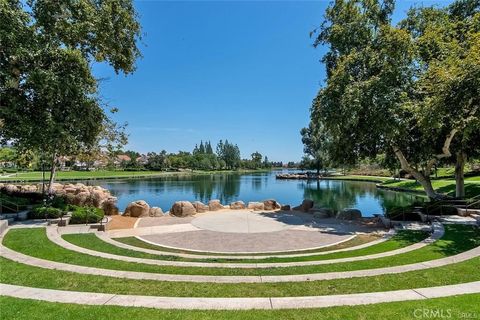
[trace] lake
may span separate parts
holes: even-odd
[[[282,204],[288,204],[295,206],[301,203],[303,199],[313,199],[316,205],[332,208],[338,210],[345,208],[358,208],[364,216],[371,216],[377,213],[383,213],[385,209],[393,206],[406,205],[419,198],[409,194],[377,189],[375,183],[367,182],[332,180],[311,181],[297,180],[277,180],[274,175],[288,171],[272,171],[268,172],[241,174],[227,173],[192,175],[170,175],[163,177],[135,179],[107,180],[87,181],[86,184],[99,185],[108,189],[112,194],[118,198],[118,206],[122,212],[131,201],[144,200],[151,206],[158,206],[165,211],[169,210],[174,202],[182,200],[193,201],[197,200],[206,203],[212,199],[218,199],[224,204],[239,200],[246,202],[270,199],[275,199]]]

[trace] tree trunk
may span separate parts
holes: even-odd
[[[401,168],[409,173],[421,184],[425,191],[427,196],[432,199],[437,199],[442,198],[442,195],[436,193],[433,187],[429,176],[414,168],[409,164],[402,151],[398,147],[394,147],[394,152],[396,156],[400,162]]]
[[[433,188],[431,183],[430,176],[432,168],[436,165],[438,161],[444,158],[447,158],[451,156],[450,149],[451,142],[458,131],[456,128],[452,129],[446,137],[442,149],[442,153],[434,155],[427,163],[423,171],[422,172],[412,167],[407,160],[404,155],[402,151],[398,147],[394,145],[393,149],[396,156],[399,160],[401,164],[401,168],[413,175],[418,182],[422,185],[428,197],[432,199],[439,199],[444,198],[444,196],[435,192]]]
[[[56,153],[54,153],[52,157],[51,167],[50,174],[49,182],[48,187],[48,195],[52,195],[53,193],[53,184],[55,180],[56,166],[57,166],[56,161]]]
[[[464,169],[465,165],[466,155],[463,151],[458,151],[456,157],[455,173],[456,187],[456,197],[459,198],[464,198],[465,196],[464,174]]]

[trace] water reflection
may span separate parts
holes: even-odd
[[[243,174],[178,175],[159,178],[103,181],[91,181],[87,183],[102,186],[109,189],[118,199],[119,206],[122,211],[129,202],[141,199],[146,201],[152,206],[158,206],[167,211],[175,201],[184,200],[193,201],[198,200],[205,203],[212,199],[219,199],[224,205],[237,200],[250,201],[258,201],[273,198],[284,204],[298,205],[305,197],[314,200],[317,205],[338,210],[349,207],[359,208],[365,216],[383,212],[388,207],[410,204],[415,198],[408,194],[376,189],[375,183],[332,180],[315,181],[275,180],[276,171],[267,173]]]

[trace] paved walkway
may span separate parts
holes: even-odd
[[[449,265],[467,260],[480,256],[480,247],[452,256],[440,259],[405,265],[373,269],[338,272],[307,274],[284,275],[268,276],[218,276],[196,275],[170,274],[164,274],[143,272],[125,271],[79,266],[47,260],[37,258],[20,253],[0,245],[0,252],[3,257],[21,263],[28,265],[47,269],[67,271],[85,274],[107,276],[120,278],[150,280],[167,281],[202,282],[229,283],[249,283],[272,282],[297,282],[362,277],[401,273],[410,271],[421,270]]]
[[[56,290],[26,287],[4,284],[0,284],[0,295],[21,298],[63,303],[70,303],[86,305],[99,305],[154,308],[159,309],[185,309],[192,310],[196,309],[207,310],[213,309],[220,310],[261,309],[321,308],[336,306],[348,306],[378,303],[420,300],[466,294],[480,293],[480,281],[474,282],[444,286],[381,292],[352,294],[344,295],[317,296],[301,297],[276,297],[254,298],[201,298],[179,297],[165,297],[111,294]]]
[[[419,249],[437,240],[443,236],[444,232],[443,226],[438,223],[434,223],[434,233],[428,238],[418,243],[402,248],[375,254],[344,258],[310,261],[266,263],[224,263],[202,262],[191,262],[173,261],[138,258],[111,254],[93,250],[77,246],[63,239],[59,233],[56,227],[47,228],[46,232],[49,240],[56,244],[69,250],[94,256],[110,259],[147,264],[154,265],[163,265],[187,267],[228,268],[261,268],[303,266],[322,265],[327,264],[349,262],[373,259],[397,255]]]
[[[298,226],[304,225],[303,219],[297,215],[291,213],[289,214],[266,213],[262,214],[246,210],[231,210],[230,212],[211,214],[200,216],[192,220],[190,223],[200,229],[225,233],[245,233],[249,234],[254,233],[263,233],[280,231],[289,229]]]

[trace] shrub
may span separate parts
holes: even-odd
[[[64,197],[58,196],[54,196],[50,203],[50,205],[51,207],[58,208],[66,211],[67,209],[67,204]]]
[[[46,219],[44,218],[53,219],[58,218],[63,215],[63,211],[60,209],[51,207],[43,206],[37,206],[30,211],[28,215],[30,219]]]
[[[83,207],[70,205],[68,209],[72,211],[72,215],[70,220],[70,224],[98,223],[104,216],[104,212],[103,209],[92,207]]]

